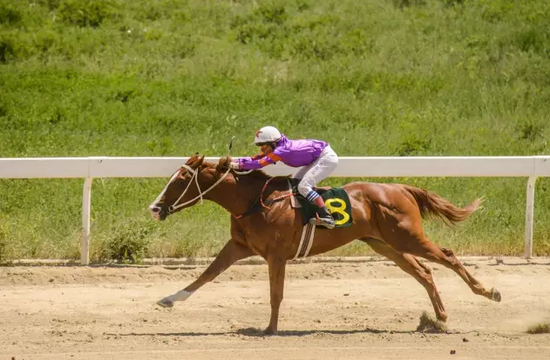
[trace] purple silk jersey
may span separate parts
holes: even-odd
[[[323,141],[310,139],[296,140],[291,140],[282,135],[275,148],[272,153],[264,156],[260,155],[261,156],[248,157],[239,159],[239,169],[246,170],[258,169],[270,164],[280,161],[289,166],[294,167],[300,167],[308,165],[318,159],[321,153],[328,144]]]

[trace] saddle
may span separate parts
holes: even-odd
[[[261,197],[252,202],[246,212],[240,215],[233,217],[240,218],[246,217],[265,209],[269,209],[273,203],[286,197],[290,197],[292,209],[299,209],[302,213],[303,225],[315,223],[317,218],[317,213],[318,207],[308,201],[298,192],[297,187],[299,180],[288,178],[289,193],[275,198],[272,198],[262,201]],[[342,188],[318,187],[313,187],[323,199],[327,208],[335,220],[335,228],[341,228],[351,226],[353,222],[351,204],[347,192]],[[315,221],[309,221],[314,219]]]
[[[348,194],[344,189],[339,187],[335,188],[327,187],[314,187],[313,189],[321,196],[335,221],[335,228],[348,227],[352,225],[353,220],[351,210],[352,209]],[[289,179],[289,190],[292,191],[291,206],[296,209],[301,209],[303,217],[303,224],[308,223],[312,219],[316,219],[318,207],[307,200],[298,192],[297,187],[299,180],[295,179]]]

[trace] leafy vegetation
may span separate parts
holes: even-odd
[[[7,0],[0,3],[0,157],[93,156],[187,156],[196,152],[211,156],[224,155],[231,135],[238,135],[233,154],[247,155],[256,151],[249,143],[256,129],[268,123],[280,127],[290,138],[321,138],[329,141],[340,156],[460,156],[547,155],[550,132],[550,3],[531,0],[516,2],[501,0],[376,0],[370,1],[334,0],[244,0],[207,2],[196,0],[110,1],[102,0]],[[166,179],[95,179],[92,206],[92,258],[103,259],[111,244],[139,239],[139,256],[190,256],[215,254],[228,238],[229,216],[213,204],[198,206],[161,224],[149,225],[145,209],[163,187]],[[6,258],[35,257],[78,258],[82,180],[0,180],[0,249]],[[399,182],[425,187],[461,205],[485,195],[485,207],[455,231],[436,223],[425,223],[430,238],[460,254],[522,254],[526,179],[433,179],[362,179]],[[549,185],[547,179],[538,179],[534,253],[544,256],[550,254]],[[369,250],[359,243],[334,252],[338,254],[362,254]],[[325,184],[340,185],[352,179],[329,179]],[[122,258],[121,252],[113,250],[110,256]]]

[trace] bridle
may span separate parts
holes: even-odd
[[[223,181],[227,176],[231,170],[229,166],[227,171],[211,186],[206,190],[202,193],[198,180],[198,175],[200,171],[199,169],[196,170],[186,165],[182,165],[180,170],[174,174],[172,178],[168,184],[159,197],[163,197],[162,196],[168,187],[173,181],[176,177],[183,179],[182,173],[182,169],[184,169],[188,172],[192,174],[192,176],[187,186],[182,193],[174,203],[168,207],[168,213],[170,214],[192,202],[200,198],[201,204],[203,203],[203,196]],[[181,204],[177,203],[183,198],[190,186],[193,183],[193,179],[197,187],[199,194],[192,199]]]
[[[228,167],[227,171],[212,185],[203,192],[200,187],[198,180],[199,169],[194,169],[187,165],[182,165],[180,169],[173,175],[167,185],[154,202],[157,203],[162,199],[168,187],[178,178],[184,179],[184,175],[182,173],[184,169],[189,173],[192,174],[191,179],[181,194],[172,205],[168,206],[167,213],[172,214],[177,210],[199,199],[203,204],[203,196],[206,194],[222,182],[227,176],[231,170],[238,175],[245,175],[251,172],[253,170],[247,171],[239,171]],[[268,185],[273,178],[271,178],[263,185],[259,199],[260,206],[266,209],[271,209],[270,205],[274,202],[293,195],[292,192],[264,202],[263,199],[263,195]],[[177,203],[184,197],[193,182],[195,183],[199,194],[192,199],[180,204]],[[246,216],[254,212],[254,208],[252,208],[244,214],[236,216],[232,215],[238,219]]]

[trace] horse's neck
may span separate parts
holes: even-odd
[[[237,215],[244,213],[248,210],[252,203],[258,200],[263,190],[263,197],[266,198],[275,191],[281,191],[286,189],[282,179],[270,179],[270,177],[254,176],[229,176],[216,187],[207,198],[223,207],[231,213]],[[268,180],[270,180],[268,185],[264,188]]]
[[[249,177],[245,176],[240,178],[241,186],[247,189],[247,192],[251,192],[257,194],[258,197],[262,191],[265,197],[276,191],[283,191],[288,190],[288,181],[286,177],[272,177],[264,175],[257,175]]]
[[[250,206],[251,202],[258,198],[263,185],[258,181],[251,183],[248,181],[243,181],[243,177],[235,177],[232,175],[228,175],[226,179],[216,186],[205,198],[214,202],[223,207],[235,216],[246,212]]]

